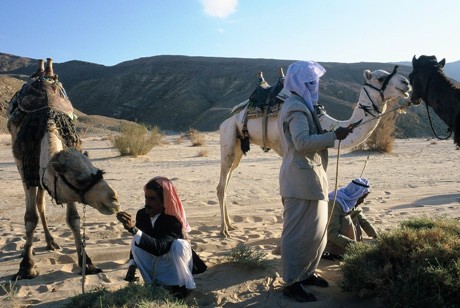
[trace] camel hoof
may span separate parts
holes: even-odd
[[[52,241],[51,241],[47,244],[46,249],[52,251],[61,249],[61,248],[54,240]]]
[[[20,269],[17,274],[14,275],[12,279],[14,281],[25,279],[32,279],[38,276],[39,274],[40,273],[36,270],[30,269],[32,270],[28,270],[21,268]]]
[[[220,236],[223,238],[230,238],[230,234],[228,230],[221,230]]]
[[[234,225],[229,225],[228,228],[229,231],[233,231],[239,229]]]

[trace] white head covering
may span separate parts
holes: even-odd
[[[284,86],[287,90],[295,92],[304,99],[305,102],[308,109],[313,112],[313,105],[317,103],[319,98],[319,78],[327,71],[319,63],[312,61],[298,61],[291,64],[288,68],[284,82]]]
[[[354,208],[359,198],[366,194],[370,192],[370,184],[368,180],[364,178],[356,178],[350,182],[347,186],[337,189],[337,194],[336,201],[340,203],[344,212],[348,212]],[[333,201],[334,195],[334,191],[329,193],[329,199]]]

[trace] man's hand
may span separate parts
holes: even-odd
[[[121,222],[126,230],[128,230],[134,227],[135,226],[135,222],[133,221],[131,216],[129,213],[125,212],[118,212],[116,215],[117,219]]]
[[[336,135],[336,139],[339,140],[343,140],[354,130],[350,127],[339,127],[334,131]]]

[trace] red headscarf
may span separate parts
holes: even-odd
[[[149,182],[154,181],[160,185],[163,189],[163,196],[164,202],[165,214],[175,216],[179,221],[181,223],[184,236],[186,236],[186,233],[192,231],[187,221],[186,215],[184,210],[180,199],[178,195],[175,187],[171,181],[165,177],[157,176],[150,180]],[[146,186],[144,186],[144,191],[146,190]]]

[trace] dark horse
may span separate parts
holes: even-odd
[[[454,143],[460,147],[460,88],[456,86],[447,78],[442,70],[445,64],[445,58],[438,62],[436,56],[429,56],[421,55],[418,59],[414,56],[412,60],[413,71],[408,76],[413,89],[411,99],[414,104],[420,104],[421,100],[431,107],[443,122],[447,125],[454,135]]]

